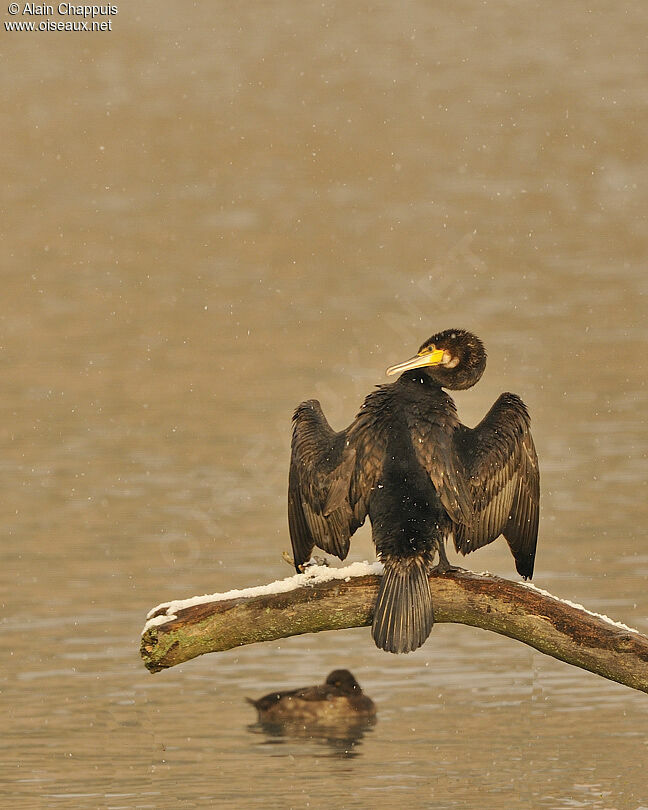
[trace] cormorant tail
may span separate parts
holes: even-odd
[[[434,621],[432,598],[428,578],[428,567],[426,558],[422,556],[415,556],[404,558],[389,558],[384,561],[385,567],[375,607],[372,628],[372,635],[377,647],[392,653],[408,653],[420,647],[430,634]]]

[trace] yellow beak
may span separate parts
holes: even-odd
[[[413,369],[429,366],[441,365],[446,350],[440,349],[436,350],[419,354],[402,363],[392,366],[386,370],[386,374],[389,376]]]

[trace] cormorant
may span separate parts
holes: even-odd
[[[345,669],[330,672],[324,684],[298,689],[273,692],[257,700],[246,698],[257,710],[259,721],[265,723],[325,723],[333,724],[365,721],[375,717],[376,711],[373,701],[365,695],[352,673]]]
[[[348,555],[350,537],[369,515],[376,552],[385,566],[373,617],[372,634],[377,647],[395,653],[411,652],[423,644],[435,623],[428,574],[436,555],[440,572],[450,570],[444,542],[452,536],[456,550],[464,555],[494,541],[501,533],[506,538],[520,575],[529,580],[533,573],[538,528],[539,472],[527,408],[517,394],[503,393],[475,429],[466,428],[459,420],[454,402],[443,389],[457,390],[471,388],[482,376],[487,356],[481,340],[465,330],[453,329],[440,332],[424,342],[415,356],[386,370],[388,375],[401,374],[395,383],[382,385],[367,396],[355,420],[344,430],[336,433],[330,427],[317,400],[302,402],[294,413],[288,503],[289,526],[296,570],[301,570],[315,546],[342,559]]]

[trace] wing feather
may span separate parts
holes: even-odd
[[[537,457],[530,430],[529,414],[522,400],[514,394],[506,393],[501,395],[479,425],[472,430],[461,426],[455,437],[455,443],[468,475],[474,510],[474,520],[469,523],[455,523],[454,539],[457,551],[466,554],[494,541],[500,534],[504,535],[514,556],[518,572],[525,578],[532,577],[536,550],[539,510],[539,475]]]
[[[288,496],[288,518],[295,565],[297,571],[309,559],[315,546],[342,559],[347,557],[351,535],[365,521],[368,496],[360,498],[360,491],[369,484],[359,467],[355,445],[349,438],[350,430],[335,432],[328,423],[317,400],[309,400],[298,406],[293,417],[293,433]],[[363,480],[360,488],[351,484],[358,477]]]

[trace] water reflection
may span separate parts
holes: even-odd
[[[357,721],[340,722],[324,725],[307,725],[302,723],[288,722],[279,723],[259,722],[246,727],[251,734],[263,735],[265,739],[261,746],[285,746],[290,743],[297,742],[301,743],[308,742],[313,743],[315,747],[329,749],[325,756],[343,759],[353,759],[361,754],[361,745],[366,735],[372,731],[377,721],[375,717]],[[294,753],[292,746],[273,755],[288,756]],[[319,752],[303,748],[300,754],[304,756]]]

